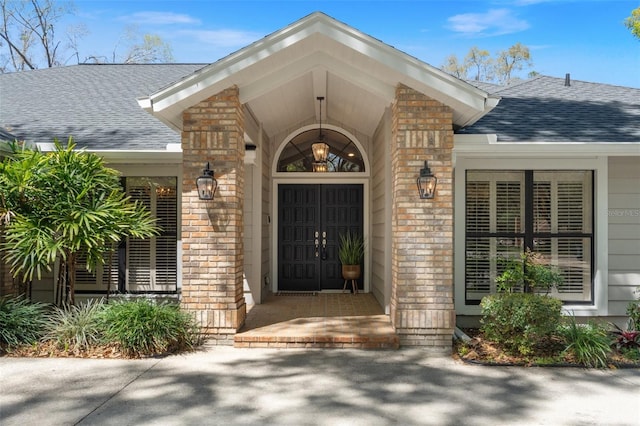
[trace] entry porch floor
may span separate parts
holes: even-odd
[[[351,348],[374,349],[398,349],[399,339],[387,315],[371,293],[348,294],[330,293],[317,293],[315,294],[288,294],[284,295],[270,294],[262,304],[250,306],[247,315],[244,327],[234,336],[234,346],[239,347],[308,348]]]

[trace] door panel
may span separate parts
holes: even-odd
[[[279,290],[290,291],[318,291],[316,275],[317,263],[315,257],[315,247],[314,240],[315,224],[317,220],[318,196],[317,191],[313,186],[301,185],[280,185],[278,190],[279,208],[278,250],[279,268]]]
[[[278,256],[278,289],[282,291],[317,291],[325,289],[341,289],[344,283],[341,273],[341,265],[337,256],[340,234],[349,230],[363,234],[363,185],[293,185],[279,185],[278,190],[279,197]],[[363,281],[361,277],[359,287]]]

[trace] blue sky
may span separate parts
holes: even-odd
[[[110,1],[76,0],[76,22],[84,23],[91,33],[80,43],[81,55],[110,55],[127,25],[135,24],[141,33],[155,33],[171,44],[176,62],[211,63],[315,11],[321,11],[359,30],[436,67],[440,67],[448,55],[455,54],[462,59],[473,45],[494,53],[518,42],[530,47],[534,65],[532,69],[542,74],[561,77],[570,72],[573,79],[640,88],[640,41],[632,36],[622,21],[640,4],[639,0],[432,0],[394,1],[361,0],[341,1],[254,1],[160,0]]]

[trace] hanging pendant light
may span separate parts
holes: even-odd
[[[312,150],[313,156],[315,161],[313,165],[313,171],[323,172],[327,172],[327,162],[329,151],[329,145],[323,141],[324,136],[322,132],[322,102],[325,98],[320,96],[316,98],[319,101],[320,109],[319,134],[317,143],[312,144]]]

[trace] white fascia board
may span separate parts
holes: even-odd
[[[471,125],[487,114],[492,110],[500,103],[501,97],[488,96],[485,100],[485,110],[478,112],[469,111],[469,113],[465,115],[461,115],[454,120],[454,122],[463,128]]]
[[[182,150],[152,151],[122,150],[102,150],[100,151],[89,151],[102,157],[106,162],[111,163],[149,164],[182,164]]]
[[[152,113],[153,111],[153,105],[151,100],[150,97],[141,97],[136,99],[140,107],[147,112]]]
[[[51,152],[55,151],[55,144],[51,142],[38,142],[34,145],[36,149],[42,152]]]
[[[454,152],[457,157],[481,157],[501,158],[529,156],[533,158],[548,157],[602,156],[640,156],[640,143],[618,142],[604,142],[600,143],[594,142],[530,142],[526,141],[518,142],[498,142],[496,134],[455,134],[454,139]]]
[[[81,152],[88,152],[102,157],[106,162],[113,163],[155,164],[165,163],[168,164],[173,163],[182,164],[182,150],[180,144],[167,144],[166,150],[93,150],[83,147],[76,149]],[[55,151],[55,143],[37,143],[36,148],[43,152],[51,152]]]

